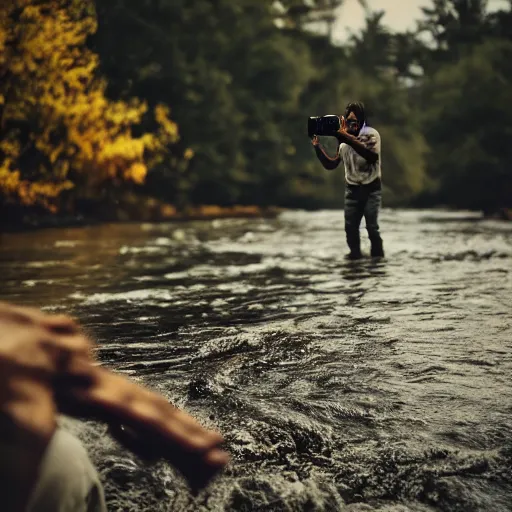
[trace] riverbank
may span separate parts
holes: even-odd
[[[52,213],[26,209],[22,210],[15,208],[5,208],[1,211],[0,220],[0,232],[20,232],[59,227],[78,227],[99,224],[109,222],[161,222],[178,221],[209,220],[221,218],[275,218],[285,209],[276,207],[264,207],[253,205],[237,205],[226,207],[215,205],[205,205],[191,206],[179,209],[172,205],[162,203],[154,199],[148,199],[143,201],[112,205],[95,208],[87,208],[85,212],[74,214]]]
[[[142,198],[134,196],[118,201],[114,204],[88,204],[86,208],[82,208],[80,213],[73,214],[65,213],[57,213],[53,214],[46,211],[18,207],[0,208],[0,232],[20,232],[51,228],[66,227],[77,227],[116,222],[149,222],[154,223],[174,221],[181,222],[197,220],[208,220],[228,218],[274,218],[289,209],[275,206],[239,205],[230,206],[208,205],[199,205],[180,208],[157,200],[153,198]],[[495,212],[482,215],[481,219],[488,219],[512,221],[512,208],[502,208]],[[446,207],[435,208],[431,210],[445,209],[450,210]]]

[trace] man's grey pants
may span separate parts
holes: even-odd
[[[74,436],[59,428],[55,433],[46,451],[40,470],[39,477],[28,508],[28,512],[107,512],[102,486],[97,472],[92,464],[84,447]]]
[[[383,243],[380,234],[378,221],[378,217],[381,206],[382,198],[382,193],[379,186],[378,190],[372,184],[368,185],[354,186],[347,185],[345,196],[345,228],[347,240],[351,253],[356,254],[360,254],[360,224],[363,217],[365,217],[366,227],[372,248],[372,256],[379,256],[383,255]]]

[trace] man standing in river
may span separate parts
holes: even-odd
[[[353,260],[362,258],[360,246],[360,224],[363,216],[365,217],[366,227],[371,244],[371,257],[384,257],[383,243],[379,232],[378,217],[382,201],[381,168],[381,140],[378,131],[368,125],[364,105],[360,102],[347,104],[344,116],[341,119],[341,126],[336,136],[340,144],[336,156],[332,159],[322,147],[317,136],[313,137],[312,142],[318,158],[324,167],[329,170],[336,169],[343,159],[345,171],[346,190],[345,195],[345,225],[346,237],[350,252],[346,257]]]

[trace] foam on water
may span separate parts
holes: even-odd
[[[223,476],[199,496],[192,498],[180,476],[165,462],[147,468],[112,441],[101,424],[69,421],[65,424],[86,443],[102,474],[112,510],[185,511],[261,510],[266,511],[338,510],[345,511],[508,511],[512,502],[512,268],[512,224],[486,220],[466,212],[384,210],[381,221],[388,259],[346,262],[342,212],[287,212],[275,220],[226,219],[182,224],[109,225],[2,236],[0,267],[4,280],[1,299],[76,314],[97,338],[101,361],[154,388],[212,428],[221,430],[234,460]],[[363,248],[368,253],[368,243],[363,231]]]

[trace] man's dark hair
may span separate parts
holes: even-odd
[[[347,118],[353,112],[356,116],[358,120],[361,127],[365,124],[369,125],[367,117],[364,103],[360,102],[351,102],[346,106],[344,117]]]

